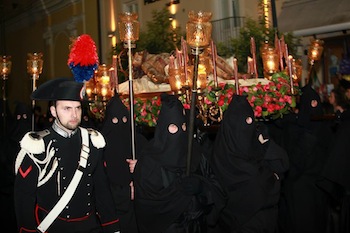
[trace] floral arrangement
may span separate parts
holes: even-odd
[[[96,101],[91,103],[90,102],[89,107],[90,108],[89,115],[90,113],[92,117],[99,121],[102,121],[104,118],[104,109],[103,102],[101,101]]]
[[[290,111],[290,109],[296,107],[296,100],[295,96],[291,94],[290,81],[289,76],[282,72],[273,74],[269,83],[264,85],[260,83],[254,85],[239,87],[239,95],[247,95],[247,98],[253,109],[256,118],[267,118],[276,119],[282,117]],[[235,92],[235,86],[231,84],[220,83],[216,90],[212,82],[210,82],[204,93],[204,103],[203,110],[207,109],[211,106],[215,105],[221,109],[223,113],[227,108]],[[293,84],[294,93],[300,94],[300,90],[298,84]]]
[[[296,94],[291,96],[289,76],[282,72],[272,75],[270,82],[264,85],[260,83],[253,85],[239,87],[239,95],[247,95],[247,98],[253,109],[256,118],[271,119],[276,119],[281,117],[285,114],[288,114],[290,110],[296,106],[296,96],[301,94],[299,87],[296,83],[293,87]],[[223,113],[227,108],[235,92],[235,87],[233,84],[223,83],[219,83],[217,88],[214,87],[214,83],[211,81],[203,92],[200,104],[203,111],[208,111],[213,106],[219,108]],[[160,111],[161,105],[160,97],[156,96],[151,99],[139,98],[135,98],[134,103],[135,123],[142,125],[146,125],[152,127],[156,125],[157,118]],[[183,97],[179,96],[186,110],[190,107],[190,106]],[[128,107],[128,98],[124,98],[123,103]]]
[[[270,82],[268,84],[264,85],[259,84],[248,87],[244,87],[240,88],[240,94],[248,94],[248,100],[253,108],[255,117],[258,118],[269,118],[276,119],[281,117],[285,114],[289,113],[290,110],[296,106],[296,100],[295,95],[291,95],[291,89],[290,80],[289,76],[282,72],[280,72],[272,75]],[[298,84],[293,84],[294,91],[297,95],[301,94]]]
[[[160,97],[156,96],[151,99],[139,98],[135,98],[134,101],[134,108],[135,122],[140,125],[146,125],[150,127],[154,127],[156,124],[160,111],[161,105],[161,101]],[[122,101],[129,109],[129,98],[123,98]]]

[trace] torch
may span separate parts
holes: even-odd
[[[3,82],[2,85],[2,92],[3,110],[3,129],[4,137],[6,134],[6,125],[7,111],[7,107],[6,100],[7,102],[6,89],[6,80],[7,80],[9,75],[11,72],[12,62],[10,61],[11,57],[12,56],[2,56],[1,67],[1,74]]]
[[[192,90],[190,108],[188,140],[187,165],[186,175],[189,175],[190,171],[190,167],[192,154],[192,149],[194,128],[195,112],[197,96],[197,81],[198,75],[199,55],[203,52],[204,48],[210,44],[211,40],[212,26],[209,21],[212,16],[212,12],[204,12],[200,11],[196,14],[193,10],[188,13],[189,20],[186,25],[186,32],[187,42],[191,49],[191,52],[194,57],[194,68],[192,86]]]
[[[132,62],[132,48],[136,47],[135,43],[139,38],[139,22],[137,21],[138,15],[135,13],[125,12],[120,14],[120,22],[118,22],[120,38],[120,40],[124,42],[124,48],[128,48],[128,56],[129,78],[129,104],[130,108],[131,130],[131,138],[132,154],[132,158],[134,161],[136,157],[135,153],[135,130],[134,107],[134,95],[133,91]]]
[[[310,80],[314,66],[316,60],[317,62],[321,57],[323,50],[323,41],[318,39],[316,39],[311,41],[311,44],[308,50],[308,58],[310,66],[308,74],[308,81]]]
[[[41,53],[28,53],[27,66],[27,72],[31,75],[32,79],[32,91],[34,92],[36,89],[36,82],[39,78],[39,76],[42,72],[43,64],[42,56],[44,55]],[[35,116],[34,112],[35,106],[35,100],[32,100],[32,131],[36,130],[35,129]]]

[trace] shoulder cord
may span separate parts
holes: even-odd
[[[27,150],[22,148],[19,152],[16,158],[15,165],[15,174],[17,174],[18,169],[20,166],[23,160],[26,155],[32,160],[37,167],[39,172],[38,179],[37,187],[39,187],[48,181],[56,169],[57,169],[58,165],[57,159],[55,158],[52,164],[52,167],[50,171],[46,174],[47,168],[49,166],[51,159],[55,156],[55,152],[54,148],[51,147],[52,141],[50,141],[47,148],[45,158],[42,160],[38,159],[35,155]],[[44,167],[42,169],[41,165],[43,165],[44,163]]]

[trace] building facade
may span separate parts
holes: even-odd
[[[257,4],[263,2],[268,6],[265,10],[271,26],[276,27],[282,32],[294,32],[303,38],[298,55],[303,57],[306,68],[307,66],[307,59],[305,51],[310,43],[310,38],[318,37],[325,41],[325,59],[329,61],[333,54],[340,60],[344,54],[344,46],[349,44],[347,42],[350,19],[350,1],[346,0],[241,0],[45,0],[41,1],[31,0],[4,0],[0,6],[1,14],[0,33],[1,55],[10,55],[12,62],[12,71],[7,82],[8,100],[11,106],[17,101],[30,103],[29,96],[32,91],[32,81],[26,70],[27,53],[39,52],[43,53],[44,66],[43,71],[37,82],[37,86],[49,79],[60,77],[71,77],[72,75],[67,65],[67,61],[71,39],[79,35],[86,33],[92,36],[97,45],[100,63],[111,64],[111,52],[112,46],[119,42],[117,25],[120,12],[134,12],[138,14],[141,30],[146,30],[147,22],[152,20],[153,11],[167,8],[171,14],[172,26],[185,31],[189,11],[212,11],[213,37],[214,42],[221,42],[238,35],[240,29],[244,24],[245,19],[251,18],[256,20],[261,12]],[[323,60],[318,68],[321,82],[332,82],[327,73],[329,64]],[[329,4],[326,8],[337,7],[333,13],[324,12],[321,4]],[[303,10],[307,4],[321,5],[310,10]],[[305,21],[322,22],[322,25],[305,24]],[[328,14],[328,18],[332,15],[333,19],[323,20]],[[322,33],[317,33],[320,26]],[[325,33],[328,29],[332,33]],[[338,19],[335,23],[334,18]]]

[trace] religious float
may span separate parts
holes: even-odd
[[[189,110],[195,119],[200,119],[205,127],[219,123],[234,94],[246,95],[254,111],[256,118],[266,120],[279,118],[293,110],[296,105],[296,100],[300,93],[299,84],[302,68],[300,63],[289,54],[287,45],[282,37],[275,36],[274,44],[267,42],[260,47],[264,73],[263,77],[258,77],[256,55],[256,46],[253,36],[250,41],[250,55],[247,59],[247,73],[238,73],[237,61],[235,57],[225,59],[217,55],[215,43],[211,39],[212,26],[210,22],[211,12],[196,12],[190,11],[187,25],[186,40],[181,38],[181,48],[177,48],[173,54],[149,54],[145,51],[133,54],[132,51],[138,38],[139,27],[135,13],[123,13],[119,24],[120,38],[123,42],[125,50],[128,56],[128,80],[119,84],[117,75],[118,65],[118,55],[113,55],[113,64],[109,67],[102,65],[96,70],[95,77],[85,84],[90,103],[90,110],[95,119],[103,120],[104,108],[109,98],[115,94],[119,94],[131,111],[136,125],[155,126],[160,108],[160,94],[165,92],[177,95],[182,102],[185,108]],[[323,49],[321,40],[314,40],[311,44],[308,54],[311,71],[315,61],[319,60]]]

